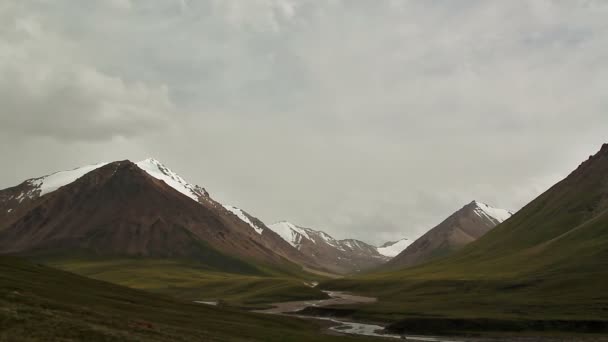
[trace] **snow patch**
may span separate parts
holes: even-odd
[[[413,241],[411,241],[407,239],[402,239],[400,240],[395,242],[391,244],[386,244],[382,247],[378,247],[377,249],[378,253],[382,255],[387,257],[391,257],[391,258],[396,256],[408,247]]]
[[[339,249],[341,249],[341,247],[338,241],[337,241],[332,237],[326,233],[322,231],[319,231],[318,233],[325,242],[330,245]]]
[[[300,246],[304,238],[313,242],[313,243],[317,243],[308,233],[305,229],[297,226],[287,221],[283,221],[270,225],[269,228],[279,235],[282,238],[293,246],[299,249]]]
[[[35,189],[25,194],[21,194],[18,199],[20,203],[26,197],[33,197],[36,192],[41,196],[45,195],[73,182],[90,172],[108,164],[104,162],[85,166],[71,170],[58,172],[45,176],[27,181]]]
[[[476,205],[475,212],[478,216],[487,218],[494,221],[495,219],[498,223],[502,223],[513,215],[513,213],[507,210],[502,209],[494,208],[478,201],[474,201],[475,205]]]
[[[194,303],[201,304],[209,305],[213,306],[217,306],[218,305],[218,301],[194,301]]]
[[[166,167],[158,161],[152,158],[147,159],[136,163],[136,165],[154,178],[164,181],[165,183],[179,192],[198,202],[200,198],[206,196],[204,189],[189,183],[176,173]]]
[[[231,206],[227,205],[223,205],[223,207],[229,211],[253,228],[258,234],[262,234],[263,230],[264,229],[260,227],[253,223],[250,219],[241,209]]]
[[[20,194],[14,199],[20,202],[27,198],[34,198],[45,195],[73,182],[88,173],[108,164],[107,162],[97,163],[98,164],[89,165],[66,171],[61,171],[41,177],[32,179],[26,181],[31,189],[26,192]],[[152,158],[135,163],[138,167],[154,178],[161,180],[179,192],[198,202],[202,198],[210,201],[208,194],[204,188],[189,183],[177,174],[158,161]],[[112,176],[117,172],[117,167],[113,172]]]

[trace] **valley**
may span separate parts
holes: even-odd
[[[608,331],[608,298],[602,289],[608,288],[607,265],[608,190],[608,144],[568,176],[515,214],[477,201],[470,202],[414,241],[404,239],[374,246],[355,239],[336,239],[324,232],[283,221],[269,226],[244,210],[215,201],[204,188],[189,183],[155,159],[134,163],[127,161],[100,164],[36,178],[0,192],[0,244],[2,273],[4,335],[39,339],[46,335],[63,339],[75,334],[125,340],[140,338],[151,341],[205,339],[214,340],[336,340],[354,338],[403,338],[428,341],[517,339],[531,337],[549,341],[562,338],[601,340]],[[77,323],[72,316],[77,312],[85,312],[88,318]],[[116,317],[133,317],[118,323],[112,317]]]
[[[520,0],[516,1],[444,0],[0,0],[0,342],[394,342],[608,342],[608,0]]]

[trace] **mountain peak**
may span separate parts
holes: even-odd
[[[489,218],[489,219],[497,221],[497,223],[501,223],[511,217],[514,214],[508,210],[495,208],[477,200],[473,200],[469,205],[474,207],[473,209],[474,213],[481,217]]]
[[[153,158],[149,158],[142,161],[135,163],[137,166],[153,177],[163,181],[174,189],[198,202],[203,198],[207,198],[210,196],[205,189],[197,185],[190,184],[190,183],[173,171],[165,166],[159,161]]]

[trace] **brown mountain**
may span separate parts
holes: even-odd
[[[236,208],[224,206],[213,200],[203,188],[191,185],[153,159],[136,164],[125,161],[97,165],[28,180],[18,186],[0,191],[0,253],[24,255],[53,255],[78,254],[100,256],[128,256],[171,257],[195,259],[215,268],[227,271],[251,271],[255,263],[291,267],[293,262],[312,268],[321,268],[258,221]]]
[[[388,261],[390,258],[379,253],[377,248],[361,241],[353,239],[337,240],[324,232],[312,229],[297,226],[289,222],[283,221],[268,226],[303,254],[311,258],[314,262],[335,273],[344,274],[354,273],[376,267]]]
[[[481,202],[473,201],[454,213],[438,225],[419,238],[394,258],[389,261],[385,266],[388,269],[395,269],[417,265],[439,257],[445,256],[459,249],[476,240],[492,229],[497,225],[510,217],[512,213],[506,210],[493,208]]]

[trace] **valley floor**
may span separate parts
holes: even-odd
[[[345,336],[332,336],[319,333],[322,326],[317,322],[277,316],[250,313],[239,310],[185,302],[171,297],[128,288],[88,278],[10,257],[0,257],[0,341],[201,341],[362,341]]]
[[[379,275],[331,281],[321,284],[322,288],[377,296],[379,301],[366,305],[357,305],[325,308],[325,313],[319,311],[315,314],[328,314],[366,321],[384,322],[389,324],[388,329],[395,332],[471,335],[490,335],[494,333],[527,336],[541,336],[572,339],[608,340],[608,301],[602,290],[606,284],[604,279],[597,279],[593,282],[576,282],[576,277],[569,277],[566,284],[564,279],[553,279],[547,278],[524,281],[508,280],[418,279],[402,277],[392,274],[390,279]]]
[[[268,271],[268,275],[262,276],[218,272],[212,269],[207,269],[198,264],[186,261],[167,259],[144,259],[138,258],[106,259],[98,260],[89,258],[85,259],[57,259],[43,260],[47,265],[95,279],[109,282],[128,287],[171,296],[180,299],[188,301],[217,301],[224,305],[248,308],[261,308],[266,307],[268,303],[272,302],[327,298],[326,294],[316,288],[311,287],[310,283],[324,278],[303,272],[291,274],[279,273]]]

